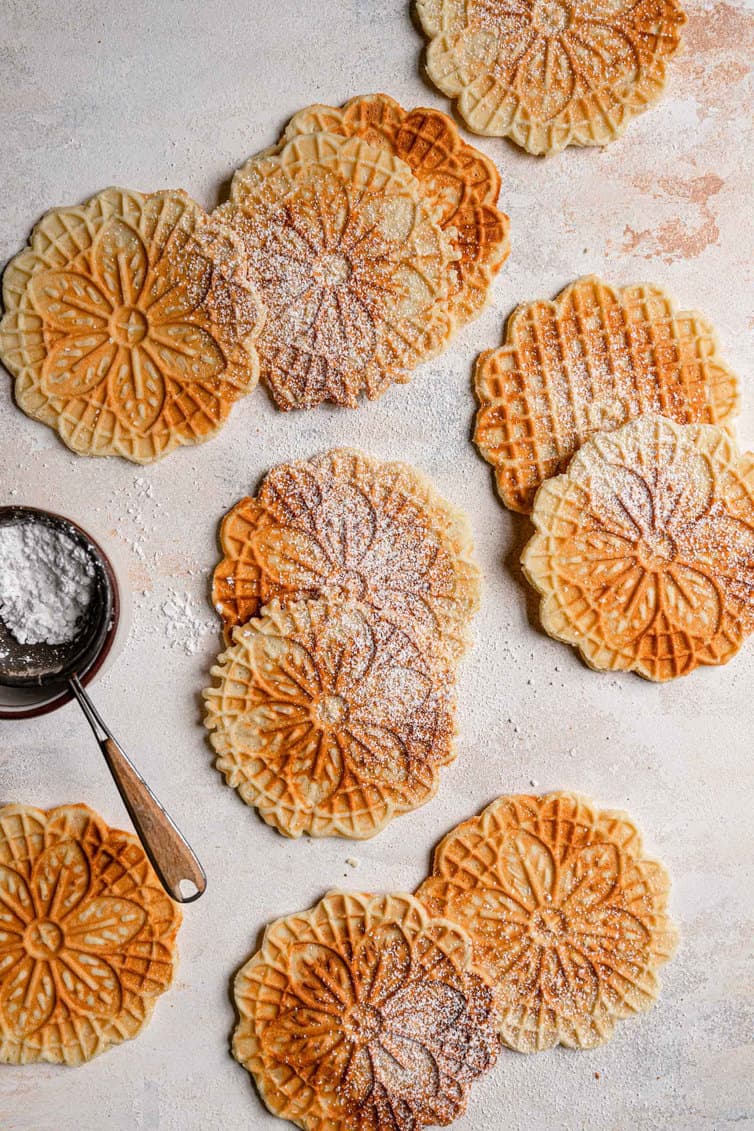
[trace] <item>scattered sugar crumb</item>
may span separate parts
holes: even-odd
[[[165,637],[170,647],[187,655],[193,655],[198,652],[206,635],[210,633],[217,634],[217,625],[215,620],[199,612],[199,607],[189,594],[170,587],[168,597],[160,607],[164,619]]]

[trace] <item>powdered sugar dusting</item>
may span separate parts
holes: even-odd
[[[278,153],[249,162],[233,181],[233,204],[218,214],[231,223],[244,242],[250,272],[269,311],[259,342],[264,376],[280,408],[312,407],[326,400],[354,407],[362,390],[373,399],[394,381],[404,380],[419,360],[439,346],[447,318],[439,320],[437,305],[447,296],[452,248],[423,199],[419,183],[402,162],[358,139],[319,134],[298,136]]]
[[[65,644],[75,639],[92,598],[95,571],[93,561],[85,548],[65,533],[40,522],[23,521],[0,525],[0,617],[11,635],[21,644]]]
[[[479,575],[471,559],[471,539],[465,517],[440,498],[421,476],[407,465],[383,463],[354,451],[340,449],[299,463],[278,466],[268,474],[256,500],[243,500],[229,515],[223,527],[223,543],[227,555],[215,573],[214,599],[227,624],[242,623],[274,596],[283,600],[311,596],[346,596],[365,601],[407,632],[413,628],[437,636],[455,656],[465,651],[469,623],[478,603]]]

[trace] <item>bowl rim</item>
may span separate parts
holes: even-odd
[[[66,515],[42,508],[17,504],[0,505],[0,519],[8,512],[14,511],[23,514],[42,515],[57,519],[69,524],[91,543],[100,556],[111,587],[112,597],[112,615],[102,646],[85,672],[79,677],[83,686],[88,685],[97,675],[111,650],[114,643],[120,621],[121,605],[119,589],[116,575],[111,561],[98,541],[78,523]],[[13,710],[0,704],[0,720],[28,719],[51,713],[73,700],[74,696],[70,690],[64,689],[52,699],[40,704]]]

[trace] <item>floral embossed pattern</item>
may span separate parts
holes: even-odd
[[[681,426],[660,417],[642,417],[611,433],[595,436],[576,454],[566,474],[545,482],[536,497],[533,518],[537,531],[521,557],[526,575],[542,595],[541,619],[548,634],[578,646],[587,664],[598,669],[635,671],[649,679],[665,681],[687,673],[700,665],[723,664],[733,656],[754,626],[754,456],[740,456],[733,440],[722,429],[707,425]]]
[[[458,110],[472,131],[510,138],[533,154],[555,153],[569,145],[605,145],[623,132],[630,120],[661,96],[665,84],[667,61],[677,50],[686,16],[677,0],[417,0],[417,13],[429,41],[426,64],[429,77],[445,94],[458,99]]]
[[[136,837],[108,827],[86,806],[65,806],[45,812],[29,807],[13,805],[0,809],[0,1061],[14,1064],[42,1061],[79,1065],[112,1045],[134,1037],[150,1018],[155,999],[169,987],[174,973],[176,935],[181,919],[180,911],[164,893]]]
[[[295,137],[278,151],[253,156],[233,177],[230,203],[215,213],[239,232],[245,247],[249,273],[270,312],[259,341],[262,374],[279,408],[310,408],[324,401],[355,407],[361,392],[371,399],[380,396],[394,381],[408,381],[412,368],[444,347],[455,327],[446,306],[453,251],[410,168],[383,148],[375,148],[359,138],[322,133]]]
[[[406,464],[384,463],[352,450],[337,450],[302,462],[278,466],[267,475],[256,498],[243,499],[225,517],[220,534],[224,557],[214,573],[213,600],[227,627],[246,621],[275,596],[284,602],[302,598],[351,597],[368,603],[405,632],[437,633],[455,656],[468,646],[468,625],[479,604],[480,574],[471,557],[471,536],[466,517],[439,497],[425,479]]]
[[[184,192],[172,191],[148,195],[112,188],[98,194],[83,206],[51,210],[34,229],[29,248],[12,259],[2,281],[5,312],[0,328],[0,357],[15,378],[15,400],[25,413],[55,428],[72,450],[89,455],[118,454],[141,464],[159,458],[179,445],[203,441],[223,424],[233,403],[256,384],[258,367],[254,343],[263,312],[258,299],[246,281],[242,248],[236,237],[208,218]]]
[[[738,379],[722,361],[713,329],[697,312],[677,312],[670,297],[657,286],[641,285],[615,290],[595,277],[585,277],[565,289],[553,303],[541,301],[519,307],[509,321],[504,346],[481,354],[476,364],[475,385],[480,404],[474,439],[483,457],[494,467],[499,493],[506,505],[515,511],[530,512],[537,488],[546,478],[565,470],[575,451],[595,432],[612,430],[643,413],[659,413],[680,423],[728,423],[738,411]]]
[[[441,842],[435,854],[432,876],[416,892],[432,914],[463,923],[472,938],[474,963],[494,981],[500,1013],[500,1036],[509,1047],[526,1053],[561,1045],[588,1049],[611,1038],[615,1021],[652,1007],[659,992],[658,968],[671,957],[676,945],[676,933],[666,914],[669,880],[662,865],[644,858],[639,833],[626,814],[597,810],[588,800],[571,794],[555,793],[541,797],[521,796],[499,798],[478,817],[462,823]]]
[[[255,805],[265,820],[287,835],[339,835],[361,839],[376,834],[394,815],[420,806],[435,794],[440,766],[453,759],[454,680],[452,671],[426,648],[424,656],[402,631],[380,618],[368,605],[311,601],[290,604],[284,611],[276,601],[267,606],[262,616],[235,630],[234,643],[211,671],[218,683],[204,693],[208,709],[206,722],[221,771],[247,804]]]
[[[448,235],[456,258],[450,265],[452,284],[448,304],[459,324],[475,317],[487,303],[491,282],[509,254],[508,219],[497,207],[500,188],[500,176],[495,166],[486,156],[463,140],[451,118],[437,110],[422,108],[406,111],[395,100],[384,94],[356,97],[340,108],[316,105],[298,112],[291,120],[283,136],[286,141],[301,134],[328,133],[361,138],[373,146],[384,148],[406,163],[419,182],[424,196],[440,219],[440,226]]]
[[[472,1083],[496,1061],[497,1043],[491,988],[470,969],[471,947],[465,931],[445,921],[433,920],[413,896],[397,894],[380,896],[333,892],[310,910],[277,921],[267,928],[261,949],[244,966],[235,979],[234,995],[240,1018],[233,1040],[234,1057],[252,1074],[269,1110],[309,1131],[411,1131],[432,1124],[446,1125],[464,1112]]]

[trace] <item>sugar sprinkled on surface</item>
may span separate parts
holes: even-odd
[[[168,596],[161,606],[161,611],[163,615],[166,639],[172,648],[182,651],[187,655],[194,655],[199,651],[204,637],[209,633],[216,633],[218,624],[209,616],[202,616],[197,613],[195,602],[188,593],[179,591],[171,587],[168,591]]]

